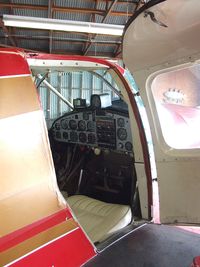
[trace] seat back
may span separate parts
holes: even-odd
[[[75,195],[67,198],[67,201],[78,220],[80,224],[83,228],[89,237],[93,242],[99,242],[104,240],[111,235],[116,232],[120,230],[126,226],[131,223],[132,215],[130,206],[126,205],[112,204],[101,201],[82,195]]]

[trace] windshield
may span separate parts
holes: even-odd
[[[117,100],[121,99],[121,89],[117,83],[110,69],[87,70],[81,69],[77,69],[73,68],[68,70],[57,70],[43,72],[35,74],[35,81],[40,97],[46,120],[48,124],[53,120],[69,111],[73,110],[74,100],[79,99],[79,102],[75,101],[75,103],[84,102],[86,106],[90,106],[91,98],[92,95],[100,95],[105,94],[110,96],[111,102]],[[52,91],[52,86],[55,91]]]

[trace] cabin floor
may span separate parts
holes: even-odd
[[[176,227],[156,224],[147,224],[131,233],[103,251],[88,263],[83,266],[86,267],[100,267],[104,266],[115,267],[162,267],[190,267],[194,257],[200,255],[200,235]]]

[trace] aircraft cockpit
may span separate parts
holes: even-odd
[[[56,174],[58,184],[59,188],[78,220],[80,224],[94,243],[100,243],[115,233],[142,217],[140,205],[136,171],[134,164],[134,150],[132,130],[131,130],[129,113],[127,104],[120,96],[116,95],[113,97],[111,91],[103,93],[92,93],[89,99],[79,97],[73,99],[73,103],[71,108],[61,116],[55,119],[49,129],[49,136]],[[99,207],[102,213],[97,208],[98,214],[95,207]]]

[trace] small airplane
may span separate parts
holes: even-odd
[[[97,58],[33,53],[27,53],[19,49],[0,49],[0,166],[1,170],[0,205],[0,266],[81,266],[91,261],[102,251],[125,236],[153,220],[153,196],[152,181],[157,179],[159,188],[160,222],[166,224],[200,224],[200,184],[199,180],[200,162],[200,132],[199,119],[200,115],[199,68],[200,49],[198,32],[200,28],[199,16],[200,4],[198,0],[148,1],[127,24],[123,39],[123,59],[128,70],[110,61]],[[192,266],[197,266],[199,258],[195,258]]]

